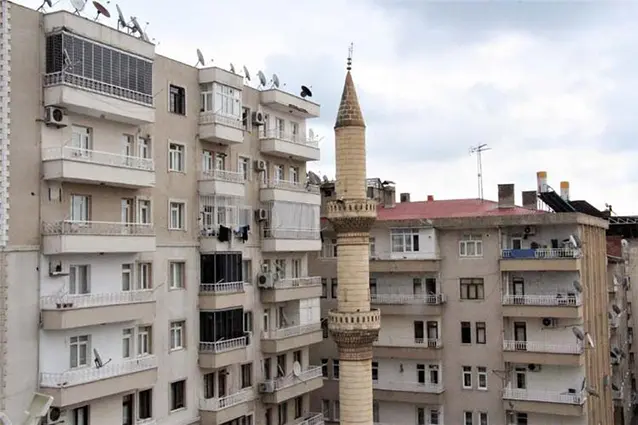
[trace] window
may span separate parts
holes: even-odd
[[[241,175],[242,175],[244,180],[246,181],[250,180],[251,172],[250,163],[250,159],[246,157],[239,157],[238,162],[238,170]]]
[[[226,155],[225,153],[221,153],[217,152],[219,153],[214,153],[214,169],[217,170],[226,170]]]
[[[278,425],[285,425],[288,421],[288,411],[287,406],[288,406],[287,402],[284,402],[278,405]]]
[[[374,400],[373,401],[373,423],[379,423],[380,421],[379,416],[380,418],[380,407],[378,401]]]
[[[92,148],[92,129],[90,128],[73,125],[72,128],[71,149],[72,147],[71,155],[74,157],[90,157]]]
[[[333,299],[337,299],[338,295],[338,279],[336,278],[332,278],[331,281],[331,296]]]
[[[184,380],[171,383],[170,411],[173,411],[184,408],[186,407],[185,400],[185,387],[186,381]]]
[[[151,205],[151,200],[138,200],[138,223],[143,224],[152,224]]]
[[[340,417],[340,402],[337,400],[334,401],[334,405],[333,414],[334,414],[333,418],[335,421],[339,421]]]
[[[469,300],[476,299],[484,299],[484,282],[483,278],[460,278],[460,298]]]
[[[488,425],[488,413],[486,412],[480,412],[479,415],[479,425]]]
[[[137,340],[138,356],[150,355],[152,352],[152,326],[140,326],[138,329],[138,336]]]
[[[169,230],[185,230],[185,203],[181,202],[170,202],[170,215]]]
[[[481,390],[487,390],[487,368],[485,367],[480,366],[478,367],[477,368],[477,388]]]
[[[514,413],[514,421],[515,419],[514,425],[528,425],[528,417],[527,413],[522,413],[516,412],[518,413]]]
[[[141,290],[150,289],[152,288],[152,263],[142,262],[137,264],[137,289]]]
[[[241,119],[243,110],[242,109],[241,99],[242,93],[241,91],[231,87],[215,83],[214,85],[215,95],[215,102],[214,109],[215,113],[222,115],[236,118],[239,120]]]
[[[297,142],[299,141],[299,124],[291,121],[290,123],[291,127],[291,134],[290,134],[292,141]]]
[[[272,425],[272,408],[267,408],[265,411],[264,415],[265,421],[264,425]]]
[[[323,378],[328,378],[328,359],[324,358],[322,359],[321,360],[322,374]]]
[[[74,425],[89,425],[90,419],[90,408],[89,404],[84,406],[72,409],[72,420]]]
[[[295,419],[300,418],[303,414],[303,396],[300,396],[295,398],[294,402],[295,408]]]
[[[175,143],[169,143],[169,171],[174,172],[184,172],[185,168],[185,146]]]
[[[327,279],[325,278],[321,278],[321,283],[322,289],[321,298],[327,298]]]
[[[284,259],[276,259],[275,262],[275,270],[281,275],[279,276],[288,277],[288,275],[286,265],[286,260]]]
[[[476,325],[476,343],[479,344],[486,344],[486,323],[484,322],[476,322],[475,327]]]
[[[252,267],[252,261],[250,260],[242,259],[242,277],[244,282],[247,283],[251,283],[253,274]]]
[[[169,112],[181,115],[186,115],[186,93],[185,88],[173,85],[169,85]]]
[[[169,285],[170,289],[177,289],[185,287],[185,262],[169,262]]]
[[[464,414],[464,425],[473,425],[473,412],[469,411],[465,411]]]
[[[417,407],[417,425],[426,425],[425,416],[425,408],[421,407]]]
[[[418,229],[391,229],[391,246],[392,252],[419,252],[419,236]]]
[[[335,359],[333,359],[333,379],[338,380],[339,378],[339,360]]]
[[[301,268],[302,260],[300,259],[296,258],[291,260],[291,276],[293,279],[300,278],[302,273],[301,270],[302,266]]]
[[[253,332],[253,315],[252,311],[246,311],[245,313],[244,311],[243,324],[244,324],[243,328],[244,332]]]
[[[301,364],[302,364],[302,352],[301,350],[297,350],[293,352],[293,362],[297,362]]]
[[[467,322],[463,321],[465,322],[461,322],[461,342],[464,344],[471,344],[472,340],[471,339],[471,322]]]
[[[482,235],[464,235],[459,243],[459,255],[462,257],[480,257],[483,255],[482,248]]]
[[[275,182],[279,182],[284,180],[284,167],[281,165],[275,165],[274,168],[274,180]]]
[[[437,365],[429,365],[430,383],[435,384],[439,384],[439,366]]]
[[[425,365],[423,364],[418,364],[416,365],[417,375],[417,382],[420,384],[425,384]]]
[[[369,279],[369,287],[370,295],[376,295],[377,293],[377,279],[372,277],[370,278]]]
[[[138,138],[138,155],[140,158],[149,159],[151,158],[151,151],[150,140],[148,139],[142,138]]]
[[[132,357],[133,349],[133,329],[124,329],[122,337],[122,358],[128,358]]]
[[[209,173],[213,171],[215,166],[214,157],[215,159],[215,153],[211,151],[205,150],[202,153],[202,171],[205,173]]]
[[[329,336],[329,332],[328,323],[326,319],[322,319],[321,322],[322,331],[323,335],[323,339],[327,339]]]
[[[462,388],[467,389],[471,389],[472,387],[472,367],[470,366],[462,366]]]
[[[440,414],[439,410],[435,409],[431,409],[430,412],[430,420],[429,425],[440,425]]]
[[[247,388],[252,386],[252,363],[249,363],[241,365],[241,387],[242,389]]]
[[[185,321],[178,321],[171,323],[170,328],[170,349],[175,350],[184,348],[184,341]]]
[[[323,399],[321,400],[322,408],[322,413],[325,419],[330,417],[330,400]]]
[[[122,291],[131,291],[133,288],[133,277],[132,273],[133,269],[133,265],[131,264],[122,264]]]
[[[84,195],[71,195],[70,204],[70,220],[73,222],[80,222],[78,223],[86,222],[91,220],[91,197]]]
[[[88,366],[91,357],[90,352],[90,336],[86,335],[81,336],[70,337],[70,368],[76,368]]]
[[[123,396],[122,401],[122,415],[123,419],[122,421],[122,425],[132,425],[135,423],[134,412],[134,405],[133,394],[128,394]]]
[[[90,265],[72,265],[69,269],[69,287],[68,291],[69,295],[75,295],[86,294],[90,293],[89,275],[90,275]]]
[[[281,118],[275,118],[275,125],[277,137],[281,139],[285,138],[286,134],[285,133],[285,121]]]
[[[379,367],[378,362],[374,361],[372,363],[372,378],[373,382],[374,382],[378,381],[379,373]]]
[[[138,419],[148,419],[152,418],[152,389],[149,389],[138,392]]]
[[[297,167],[290,167],[289,170],[289,181],[292,183],[299,183],[299,168]]]
[[[372,258],[373,257],[376,255],[376,241],[374,237],[370,237],[369,240],[369,254]]]

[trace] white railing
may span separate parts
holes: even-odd
[[[281,239],[304,240],[316,240],[320,239],[320,231],[312,229],[294,229],[280,228],[274,229],[268,228],[264,228],[263,234],[265,239]]]
[[[215,169],[213,170],[205,170],[201,171],[200,176],[200,180],[205,181],[211,180],[216,181],[221,181],[233,183],[244,184],[245,181],[243,173],[239,172]]]
[[[71,369],[61,373],[40,373],[40,386],[48,388],[56,388],[67,387],[84,384],[100,380],[149,370],[157,367],[157,360],[156,356],[145,356],[136,358],[123,360],[118,363],[109,363],[100,368],[96,368],[91,365],[86,367],[75,369]]]
[[[322,413],[308,413],[304,417],[294,420],[290,425],[324,425],[324,418]]]
[[[503,398],[514,400],[529,401],[546,402],[579,405],[583,404],[586,399],[586,393],[573,393],[553,391],[521,389],[516,389],[507,387],[503,389]]]
[[[75,309],[124,304],[149,302],[154,300],[154,290],[134,290],[132,291],[125,291],[113,293],[68,294],[44,296],[40,298],[40,307],[44,310],[71,309]]]
[[[321,278],[319,275],[314,277],[285,278],[278,280],[274,283],[274,289],[285,289],[302,287],[317,286],[321,285]]]
[[[232,282],[210,283],[200,283],[200,293],[226,294],[240,293],[244,291],[244,284],[243,280],[238,282]]]
[[[371,294],[371,302],[378,304],[430,304],[435,305],[444,303],[446,299],[444,294],[391,294],[378,293],[374,294]]]
[[[154,235],[154,229],[153,224],[147,223],[106,222],[96,221],[87,221],[65,220],[56,222],[44,222],[42,225],[42,231],[43,235],[84,235],[107,236],[147,236]]]
[[[520,305],[543,306],[580,306],[582,302],[580,294],[556,294],[554,295],[503,295],[502,302],[505,305]]]
[[[572,248],[538,248],[536,249],[504,249],[501,251],[503,259],[570,259],[579,258],[581,253],[580,249]]]
[[[280,130],[275,128],[273,129],[267,130],[259,135],[260,140],[272,139],[276,139],[296,144],[317,148],[319,143],[318,139],[314,138],[312,139],[304,135],[298,134],[294,134]]]
[[[311,184],[307,182],[296,182],[284,180],[269,180],[269,181],[261,183],[261,189],[276,189],[293,191],[300,192],[306,192],[319,195],[320,194],[320,190],[319,186]]]
[[[373,381],[373,388],[376,389],[394,391],[416,392],[431,393],[440,393],[444,391],[443,384],[422,383],[414,382],[377,382]]]
[[[154,418],[147,418],[143,419],[137,419],[135,422],[136,425],[155,425],[157,422],[158,421]]]
[[[279,339],[292,337],[313,332],[321,330],[321,322],[315,322],[315,323],[286,327],[262,332],[262,339],[272,339],[276,340]]]
[[[199,405],[201,410],[208,411],[218,411],[224,409],[246,402],[253,400],[255,396],[254,390],[252,387],[243,389],[237,392],[220,398],[200,399]]]
[[[299,376],[290,375],[265,381],[262,384],[263,391],[269,393],[287,388],[298,383],[312,379],[322,377],[322,366],[309,366],[306,370],[302,371]]]
[[[42,156],[42,161],[67,160],[117,167],[146,171],[154,171],[154,163],[152,159],[111,153],[109,152],[98,151],[75,147],[67,146],[62,147],[48,148],[43,149]]]
[[[243,120],[241,118],[223,115],[218,113],[215,113],[211,111],[201,112],[200,111],[199,122],[200,125],[213,124],[219,124],[241,130],[245,129],[244,128]]]
[[[392,347],[424,348],[442,348],[442,340],[438,338],[419,338],[399,337],[387,336],[382,339],[377,340],[373,344],[377,346]]]
[[[583,347],[581,343],[565,344],[556,344],[538,341],[523,341],[505,340],[503,343],[503,351],[525,351],[541,353],[562,354],[581,354],[583,351]]]
[[[385,261],[393,261],[410,260],[417,261],[424,260],[422,261],[429,260],[431,261],[440,259],[436,252],[422,252],[424,251],[416,252],[382,252],[375,250],[374,252],[370,252],[369,255],[370,260]]]
[[[211,353],[216,354],[247,347],[247,337],[240,337],[232,339],[226,340],[222,340],[215,342],[210,342],[200,341],[199,351],[205,353]]]
[[[153,106],[153,95],[138,92],[133,90],[102,82],[89,78],[77,75],[72,73],[62,71],[46,74],[44,77],[44,87],[49,87],[61,84],[75,86],[90,91],[104,94],[135,102],[149,106]]]

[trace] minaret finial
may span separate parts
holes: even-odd
[[[349,72],[352,68],[352,64],[353,48],[353,43],[350,43],[349,50],[348,50],[347,69]]]

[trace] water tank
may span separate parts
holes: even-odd
[[[561,198],[567,201],[569,201],[570,196],[569,187],[569,182],[567,181],[564,181],[560,182],[560,194]]]
[[[543,171],[539,171],[538,173],[537,171],[537,192],[539,193],[543,193],[548,191],[547,184],[547,172]]]

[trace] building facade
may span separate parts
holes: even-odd
[[[306,162],[320,159],[317,141],[308,137],[307,120],[320,116],[320,105],[275,88],[259,90],[244,84],[243,76],[215,67],[198,69],[156,54],[152,43],[63,10],[45,14],[2,0],[2,37],[0,41],[0,146],[2,150],[0,240],[0,406],[16,424],[21,422],[35,391],[53,396],[53,406],[45,420],[48,425],[62,422],[75,425],[138,424],[323,424],[321,414],[311,414],[309,393],[322,386],[321,367],[310,363],[309,346],[322,340],[320,318],[321,279],[308,274],[308,253],[320,250],[320,189],[306,181]]]

